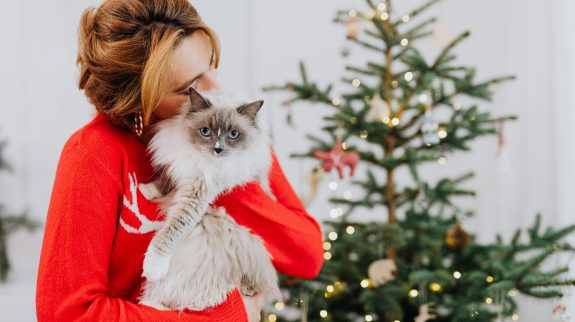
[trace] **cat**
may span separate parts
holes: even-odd
[[[190,99],[174,117],[158,122],[155,126],[148,146],[153,166],[161,174],[158,180],[147,184],[140,184],[139,189],[147,199],[158,201],[166,219],[154,236],[145,255],[142,275],[146,278],[139,303],[165,310],[200,310],[220,304],[239,283],[242,295],[249,296],[259,293],[268,294],[280,300],[277,274],[271,262],[272,258],[259,237],[250,233],[248,229],[239,225],[221,208],[210,207],[210,203],[220,194],[253,180],[259,180],[269,191],[267,175],[271,164],[271,140],[261,129],[256,115],[263,104],[262,100],[249,103],[240,97],[222,89],[199,92],[190,87],[188,94]]]

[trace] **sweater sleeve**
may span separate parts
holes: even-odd
[[[47,217],[37,280],[36,307],[38,321],[211,321],[248,321],[241,295],[237,289],[230,293],[227,299],[219,306],[202,311],[187,311],[181,312],[160,311],[147,306],[108,296],[107,291],[109,260],[116,231],[118,211],[120,206],[121,186],[119,179],[115,179],[108,168],[97,158],[87,153],[84,148],[76,143],[68,143],[62,153],[56,175]]]
[[[269,175],[270,187],[275,200],[266,194],[258,182],[250,182],[243,186],[235,188],[231,191],[218,197],[212,204],[225,207],[227,212],[240,224],[249,228],[252,232],[261,237],[272,257],[274,266],[279,272],[291,276],[312,279],[318,275],[323,265],[323,251],[322,234],[320,226],[316,220],[308,214],[304,206],[294,191],[282,170],[274,151],[272,147],[272,163]]]

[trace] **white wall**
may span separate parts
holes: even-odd
[[[530,225],[536,212],[544,213],[544,223],[566,225],[575,221],[573,211],[575,173],[570,166],[575,160],[573,151],[575,94],[569,77],[575,70],[571,57],[575,55],[575,46],[573,41],[575,4],[567,0],[542,1],[528,0],[447,0],[433,10],[454,35],[466,29],[472,30],[472,37],[456,49],[461,62],[477,66],[479,79],[511,73],[518,75],[518,80],[497,88],[494,103],[483,105],[497,114],[516,114],[521,118],[505,128],[507,145],[502,156],[496,157],[496,138],[482,139],[474,144],[472,153],[450,157],[446,166],[425,167],[430,179],[474,169],[478,175],[468,186],[478,191],[478,198],[462,202],[478,212],[477,218],[464,222],[466,228],[478,234],[480,240],[489,241],[497,231],[507,236],[514,227]],[[91,118],[91,108],[76,87],[77,71],[75,64],[77,23],[83,9],[100,1],[77,0],[73,1],[3,0],[0,24],[0,139],[9,139],[5,157],[15,166],[14,174],[0,174],[0,201],[14,211],[27,208],[34,218],[44,221],[60,150],[68,136]],[[336,10],[363,5],[361,0],[272,1],[256,0],[193,0],[206,22],[216,30],[222,41],[222,59],[219,77],[222,84],[265,99],[264,114],[282,164],[293,185],[298,189],[305,187],[302,178],[315,162],[289,159],[287,154],[306,150],[305,132],[318,133],[321,115],[327,111],[325,107],[303,104],[293,105],[295,130],[284,123],[286,108],[280,105],[287,95],[260,92],[261,86],[299,79],[298,60],[305,60],[311,78],[325,84],[338,81],[343,74],[344,63],[339,53],[343,46],[351,47],[351,56],[361,64],[365,53],[345,44],[345,28],[331,22]],[[22,321],[34,321],[33,288],[42,233],[30,235],[21,231],[10,239],[14,271],[11,282],[0,291],[0,312],[16,316]],[[549,301],[541,305],[524,305],[520,321],[550,321],[550,309],[556,302]],[[317,199],[308,209],[318,220],[327,219],[329,206],[324,200],[330,194],[324,184]],[[423,1],[395,1],[400,9],[413,7]],[[378,212],[363,215],[366,220],[385,218]],[[422,46],[429,54],[438,51],[429,42]]]

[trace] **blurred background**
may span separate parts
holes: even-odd
[[[504,130],[505,144],[501,154],[497,154],[498,138],[494,136],[474,142],[471,152],[450,156],[444,166],[430,168],[425,175],[431,178],[473,170],[477,175],[467,186],[477,191],[477,198],[462,200],[462,204],[477,211],[476,217],[463,222],[463,226],[483,241],[493,241],[497,232],[509,239],[515,228],[528,226],[539,211],[545,225],[563,226],[575,223],[575,109],[575,94],[572,77],[575,73],[575,19],[575,2],[568,0],[537,1],[533,0],[445,0],[431,11],[453,37],[468,28],[472,36],[457,48],[456,53],[463,64],[476,66],[478,80],[509,74],[517,75],[517,80],[497,87],[493,102],[480,105],[496,115],[517,114],[518,121],[507,124]],[[33,219],[44,222],[60,151],[69,136],[92,118],[94,110],[77,87],[78,70],[75,64],[77,41],[77,26],[81,12],[88,6],[98,5],[100,1],[77,0],[73,1],[3,0],[0,24],[0,141],[5,140],[4,158],[12,165],[13,172],[0,172],[0,203],[11,212],[27,211]],[[262,87],[300,79],[298,61],[305,61],[310,78],[322,84],[338,83],[344,71],[343,51],[349,51],[348,59],[363,62],[363,51],[355,50],[345,39],[345,28],[332,22],[336,11],[362,5],[364,1],[354,0],[279,1],[275,0],[192,0],[202,17],[220,36],[222,57],[218,78],[223,85],[265,100],[263,111],[265,127],[273,137],[275,147],[285,172],[296,190],[303,193],[309,188],[305,177],[318,162],[288,158],[290,153],[307,151],[306,133],[318,133],[325,107],[303,103],[286,107],[281,104],[289,95],[277,92],[263,92]],[[41,228],[32,233],[22,230],[10,235],[7,241],[12,270],[6,283],[0,285],[0,316],[9,316],[8,321],[35,321],[34,289],[43,232]],[[552,300],[540,302],[526,298],[519,313],[520,321],[533,322],[552,321],[551,310],[558,303]],[[333,195],[324,180],[308,210],[319,221],[329,218],[328,198]],[[397,11],[407,10],[421,4],[420,0],[396,1]],[[423,42],[418,49],[430,55],[438,51],[431,42]],[[376,220],[380,214],[367,212],[361,215],[367,220]],[[286,124],[288,109],[293,113],[293,128]],[[575,317],[575,297],[571,297],[569,311]],[[341,184],[344,188],[348,183],[345,178]]]

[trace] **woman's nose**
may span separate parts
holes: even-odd
[[[220,86],[220,85],[217,81],[217,69],[216,69],[212,66],[209,71],[205,73],[198,85],[199,90],[209,90],[213,89],[221,87]]]

